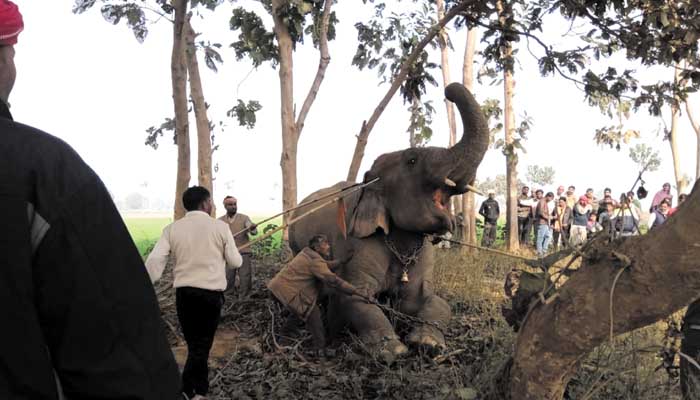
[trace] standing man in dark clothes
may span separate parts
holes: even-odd
[[[531,227],[532,215],[532,200],[529,194],[529,186],[522,186],[521,193],[518,198],[518,221],[519,237],[521,246],[526,245]]]
[[[482,204],[478,213],[484,218],[484,227],[482,239],[482,247],[492,247],[495,242],[497,233],[497,222],[500,215],[500,210],[498,202],[495,199],[495,191],[491,189],[488,192],[488,197]]]
[[[248,243],[250,239],[249,235],[257,235],[257,225],[253,223],[248,216],[237,212],[237,199],[232,196],[226,196],[224,200],[224,206],[226,210],[226,214],[219,219],[228,225],[238,248]],[[243,261],[242,266],[238,269],[231,269],[227,270],[227,277],[228,283],[225,294],[232,294],[234,287],[236,274],[238,274],[240,283],[238,293],[238,298],[241,299],[249,295],[252,288],[253,274],[251,259],[252,255],[252,251],[250,247],[246,247],[240,251]]]
[[[167,340],[156,297],[142,260],[107,190],[99,178],[71,147],[56,137],[13,121],[7,102],[15,80],[14,48],[24,23],[16,5],[7,0],[0,0],[0,181],[0,218],[4,227],[0,231],[0,316],[3,322],[0,346],[0,399],[111,399],[172,400],[180,394],[180,380],[176,364]]]

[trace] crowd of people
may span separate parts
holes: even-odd
[[[642,209],[641,203],[633,191],[622,194],[617,198],[613,197],[611,188],[604,188],[602,199],[596,198],[593,188],[588,188],[583,195],[577,196],[575,186],[570,186],[565,190],[564,186],[559,186],[555,193],[523,186],[517,201],[518,233],[521,246],[533,246],[539,256],[543,256],[552,247],[556,250],[561,247],[581,245],[591,234],[607,229],[610,235],[619,236],[633,236],[641,233]],[[670,183],[664,183],[661,189],[653,197],[646,225],[650,231],[663,224],[686,199],[687,194],[680,194],[675,208]],[[484,219],[484,226],[481,244],[484,247],[494,247],[496,240],[498,219],[501,215],[499,204],[495,197],[495,191],[490,189],[478,212]]]

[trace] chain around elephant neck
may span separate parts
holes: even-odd
[[[425,240],[420,240],[418,244],[411,249],[409,251],[407,254],[402,254],[396,247],[393,242],[388,238],[390,237],[386,236],[384,238],[386,246],[403,266],[403,274],[401,279],[404,283],[408,282],[408,267],[413,264],[415,264],[422,251],[424,244]]]

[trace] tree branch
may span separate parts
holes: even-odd
[[[409,56],[403,63],[399,71],[393,78],[390,88],[377,106],[368,120],[363,122],[362,128],[360,132],[357,136],[357,141],[347,178],[348,181],[355,181],[357,177],[364,153],[368,137],[374,126],[394,95],[406,78],[410,70],[419,57],[426,46],[439,34],[446,24],[473,4],[478,0],[466,0],[454,6],[446,13],[445,17],[432,26],[424,38],[418,43]]]
[[[333,0],[325,0],[321,21],[319,36],[319,49],[320,57],[318,69],[312,85],[302,106],[296,121],[296,134],[298,139],[304,126],[305,120],[317,95],[321,84],[325,77],[326,70],[330,61],[327,36],[330,17],[330,11],[332,6]]]

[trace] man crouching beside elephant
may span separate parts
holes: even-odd
[[[364,299],[371,299],[367,294],[358,290],[354,286],[335,275],[331,270],[342,263],[347,263],[347,258],[342,261],[329,261],[330,247],[328,240],[325,235],[314,235],[307,246],[275,276],[267,285],[272,294],[288,309],[305,322],[312,336],[316,350],[321,350],[325,348],[325,331],[320,310],[317,304],[317,300],[322,284],[347,296],[358,296]]]

